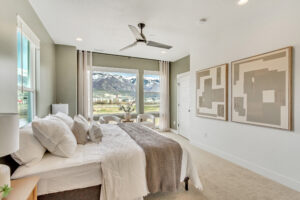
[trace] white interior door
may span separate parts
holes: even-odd
[[[190,98],[191,100],[190,93],[190,77],[189,73],[185,73],[177,76],[177,103],[177,129],[179,134],[189,139],[190,115]]]

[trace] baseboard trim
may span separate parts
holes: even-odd
[[[175,129],[170,129],[170,132],[177,134],[178,134],[177,130]]]
[[[191,141],[190,143],[202,149],[218,156],[224,159],[232,162],[247,169],[272,180],[286,186],[299,192],[300,192],[300,181],[291,178],[268,169],[255,164],[228,153],[220,150],[216,148],[206,145],[205,144]]]

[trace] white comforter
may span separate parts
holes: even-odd
[[[135,143],[135,141],[130,138],[130,136],[117,126],[113,125],[106,125],[103,130],[104,132],[103,143],[110,143],[106,150],[106,157],[101,161],[103,180],[101,195],[101,200],[132,200],[141,199],[149,193],[147,188],[145,155],[141,147]],[[183,150],[181,176],[181,181],[188,176],[195,187],[202,190],[202,186],[197,171],[192,162],[190,155],[186,149],[182,147]]]
[[[96,144],[78,145],[77,149],[74,156],[70,158],[63,158],[48,154],[36,165],[29,167],[23,166],[19,167],[13,175],[13,178],[17,178],[42,173],[49,171],[95,163],[99,163],[102,176],[101,185],[101,200],[130,200],[141,199],[148,194],[147,182],[145,172],[146,166],[145,155],[140,146],[136,144],[134,140],[126,133],[116,125],[109,125],[101,125],[104,135],[102,142],[98,145]],[[192,184],[198,189],[202,190],[202,186],[197,171],[187,150],[182,147],[183,150],[181,176],[181,181],[183,181],[185,177],[189,177]],[[65,184],[61,190],[57,187],[51,192],[58,192],[75,189],[76,184]],[[80,184],[79,188],[90,187],[88,186],[97,185],[95,180],[85,185]],[[43,192],[42,194],[47,194]]]
[[[102,142],[105,146],[105,157],[101,161],[101,166],[103,177],[101,193],[101,200],[134,200],[147,195],[148,191],[146,179],[145,166],[146,166],[145,155],[143,151],[130,137],[130,136],[117,126],[115,125],[104,125],[102,130],[104,136]]]

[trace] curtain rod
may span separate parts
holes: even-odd
[[[156,59],[143,58],[131,56],[120,55],[114,54],[105,53],[95,52],[91,52],[93,53],[102,54],[106,55],[117,56],[130,58],[141,59],[150,60],[157,61],[161,61]]]

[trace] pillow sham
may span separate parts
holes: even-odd
[[[19,134],[19,150],[11,155],[12,158],[20,165],[32,166],[33,165],[39,162],[43,157],[46,151],[46,150],[34,136],[33,133],[31,126],[27,128],[24,128],[20,129]]]
[[[52,153],[52,154],[63,157],[71,157],[74,153],[76,149],[77,143],[76,145],[76,140],[73,134],[70,129],[65,123],[58,119],[52,118],[47,118],[49,119],[44,119],[36,120],[32,122],[32,127],[34,135],[46,149]]]
[[[79,114],[77,115],[84,123],[88,124],[88,123],[87,119],[83,116]]]
[[[79,144],[86,144],[87,142],[87,138],[89,129],[89,125],[87,121],[82,117],[79,116],[81,115],[78,115],[74,117],[74,121],[73,124],[72,129],[71,129],[76,139],[78,145]]]
[[[92,122],[92,123],[89,130],[89,136],[91,141],[96,143],[100,143],[102,140],[103,135],[102,132],[100,125],[99,126],[96,122]]]
[[[57,118],[61,120],[68,125],[68,128],[69,126],[71,130],[73,123],[73,119],[71,117],[64,113],[60,112],[59,112],[54,115],[51,116]]]

